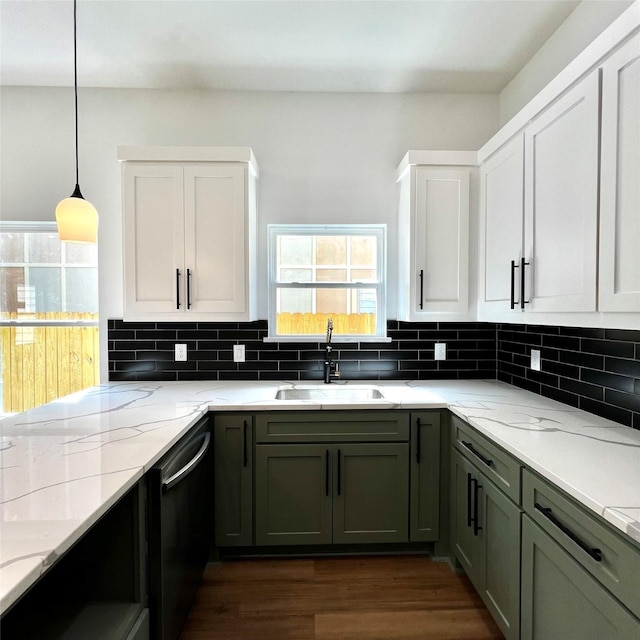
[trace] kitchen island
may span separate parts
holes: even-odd
[[[135,485],[156,462],[207,412],[239,411],[380,409],[448,409],[604,520],[640,548],[640,432],[498,381],[465,381],[419,382],[405,381],[372,383],[384,397],[345,402],[339,399],[275,400],[278,389],[304,387],[309,383],[225,382],[162,382],[106,383],[0,421],[0,442],[2,479],[1,500],[3,515],[0,524],[0,610],[5,611]]]

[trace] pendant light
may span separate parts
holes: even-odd
[[[74,85],[75,107],[75,151],[76,181],[75,188],[71,196],[62,200],[57,206],[55,212],[60,241],[91,243],[97,243],[98,214],[94,206],[83,197],[80,190],[78,176],[78,107],[77,74],[77,40],[76,7],[77,0],[74,0]]]

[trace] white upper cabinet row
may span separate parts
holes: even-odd
[[[245,321],[256,319],[255,244],[257,164],[250,149],[218,148],[176,149],[120,147],[119,158],[122,162],[124,231],[124,320]]]
[[[481,191],[479,317],[484,320],[527,321],[529,312],[627,312],[640,313],[640,36],[636,35],[551,104],[487,159],[480,171]],[[507,320],[511,308],[524,314]],[[564,315],[562,324],[571,324],[571,316]]]
[[[596,59],[563,86],[554,81],[553,95],[545,106],[540,94],[480,151],[479,198],[473,190],[478,181],[478,153],[463,151],[408,151],[396,173],[399,197],[398,240],[397,320],[470,320],[590,325],[640,329],[640,33],[636,24],[607,54],[598,43]],[[119,147],[123,181],[124,255],[124,319],[129,320],[247,321],[256,319],[256,197],[257,165],[251,149],[219,147]],[[477,235],[475,205],[479,199],[480,217]],[[476,270],[475,248],[480,246]]]

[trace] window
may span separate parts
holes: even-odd
[[[336,225],[324,226],[302,225],[269,225],[269,335],[273,338],[323,337],[326,333],[327,320],[333,319],[335,339],[345,336],[351,338],[384,337],[386,330],[385,279],[385,225]]]
[[[22,411],[98,383],[99,379],[97,245],[60,242],[55,223],[2,222],[0,226],[0,328],[2,379],[0,385],[3,413]]]

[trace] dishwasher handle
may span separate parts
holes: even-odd
[[[203,433],[203,443],[196,455],[184,466],[178,471],[162,482],[162,488],[163,492],[170,490],[174,486],[187,476],[190,472],[194,470],[202,458],[204,457],[208,450],[210,443],[210,432]]]

